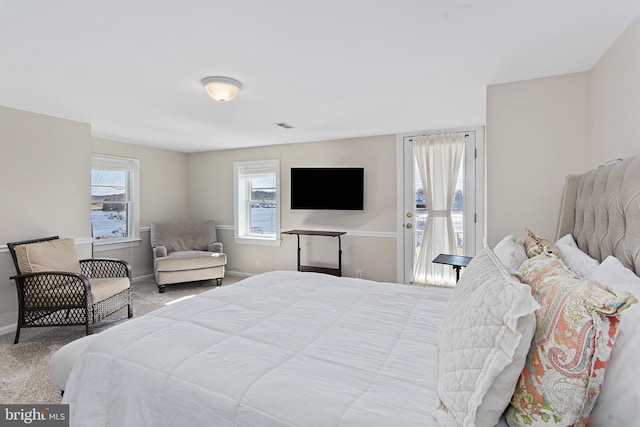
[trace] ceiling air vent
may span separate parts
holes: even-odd
[[[294,126],[289,124],[285,122],[276,122],[275,125],[280,127],[284,129],[290,129],[294,128]]]

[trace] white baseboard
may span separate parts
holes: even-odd
[[[257,274],[235,271],[231,271],[227,270],[225,274],[226,275],[236,278],[240,279],[250,277],[255,275]],[[154,278],[154,274],[153,273],[145,275],[139,276],[137,276],[132,278],[132,282],[135,282]]]
[[[1,327],[0,328],[0,335],[3,335],[11,333],[15,333],[17,325],[16,323],[8,325]]]
[[[145,275],[139,276],[137,276],[132,278],[132,282],[140,281],[143,280],[151,278],[154,278],[154,274],[153,273]]]
[[[234,278],[241,279],[247,278],[253,276],[257,275],[256,274],[243,272],[237,271],[233,271],[227,270],[225,274],[229,276]]]

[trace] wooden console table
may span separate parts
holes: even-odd
[[[296,230],[283,231],[282,234],[297,235],[297,267],[298,271],[309,272],[318,272],[338,276],[342,276],[342,253],[340,236],[346,234],[346,232],[323,231],[307,230]],[[329,268],[305,265],[301,265],[300,235],[315,236],[338,237],[338,268]]]

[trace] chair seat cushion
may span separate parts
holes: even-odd
[[[175,271],[199,269],[217,267],[226,265],[227,260],[225,254],[221,253],[216,253],[204,251],[180,251],[169,253],[166,257],[156,258],[156,270],[161,272],[164,271]]]
[[[119,293],[130,287],[130,280],[126,277],[116,277],[114,278],[94,278],[90,279],[92,301],[94,304]]]

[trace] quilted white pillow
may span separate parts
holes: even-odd
[[[490,248],[485,248],[471,261],[454,290],[438,336],[438,401],[433,414],[440,426],[493,426],[498,424],[501,415],[509,403],[519,376],[523,368],[535,328],[535,311],[540,307],[531,294],[530,287],[521,283],[511,276]]]
[[[514,235],[508,235],[501,240],[494,248],[493,251],[507,269],[513,274],[519,274],[520,267],[528,258],[523,243],[517,239]]]

